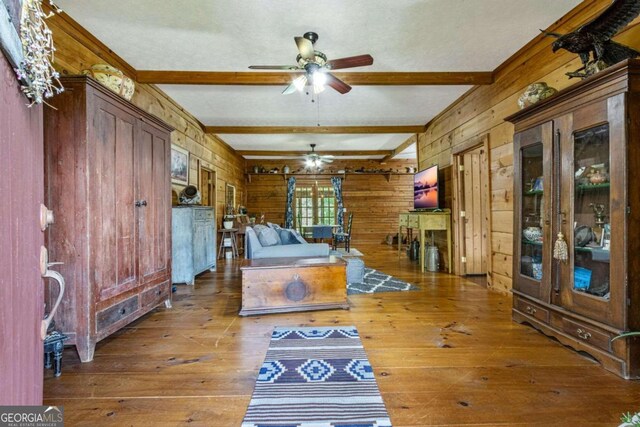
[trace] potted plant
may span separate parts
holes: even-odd
[[[233,228],[234,220],[235,219],[234,208],[232,205],[228,204],[226,206],[226,213],[223,219],[223,225],[224,229],[229,229]]]

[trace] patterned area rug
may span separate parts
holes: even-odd
[[[241,427],[391,427],[391,423],[356,328],[348,327],[274,328],[265,360],[259,372],[256,385]]]
[[[386,274],[374,269],[365,268],[364,281],[363,283],[349,283],[347,286],[347,294],[359,294],[385,292],[418,290],[418,288],[409,283],[392,276]]]

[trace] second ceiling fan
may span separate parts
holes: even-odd
[[[301,37],[294,37],[299,53],[296,59],[297,65],[286,66],[256,65],[249,66],[250,69],[267,70],[304,71],[304,74],[296,78],[282,93],[287,94],[293,93],[297,90],[302,91],[305,86],[312,85],[316,94],[324,90],[325,84],[331,87],[342,94],[348,93],[352,87],[339,79],[329,72],[331,70],[343,69],[364,66],[368,66],[373,64],[373,59],[371,55],[367,54],[331,60],[328,60],[325,54],[314,49],[314,44],[318,39],[318,35],[313,32],[307,32]]]

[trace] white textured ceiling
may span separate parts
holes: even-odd
[[[539,28],[546,28],[580,2],[576,0],[319,0],[312,1],[288,0],[269,1],[263,0],[228,1],[221,0],[57,0],[56,4],[136,69],[225,71],[246,71],[251,64],[293,64],[297,53],[293,38],[311,30],[320,34],[315,48],[325,53],[329,59],[369,53],[375,58],[374,66],[354,69],[360,71],[491,71],[536,35]],[[204,87],[162,85],[162,89],[206,125],[239,125],[246,126],[273,125],[306,126],[317,123],[317,114],[308,98],[297,94],[286,97],[279,94],[284,87],[234,86]],[[424,124],[466,90],[459,86],[429,87],[410,87],[356,86],[346,96],[329,93],[320,95],[320,122],[322,126],[382,124]],[[346,142],[327,137],[327,143],[339,144],[325,149],[347,149]],[[256,135],[251,143],[257,145],[264,136]],[[221,135],[233,148],[235,139]]]
[[[242,134],[228,134],[223,136],[225,140],[238,150],[243,151],[263,150],[272,151],[298,151],[311,150],[310,144],[316,144],[315,150],[320,152],[325,151],[345,151],[392,150],[410,138],[413,134],[283,134],[266,134],[262,135]]]

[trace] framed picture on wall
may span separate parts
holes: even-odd
[[[188,180],[189,170],[189,152],[183,148],[172,144],[171,151],[171,179],[172,183],[182,185],[188,185],[189,179]]]
[[[236,187],[228,183],[226,184],[225,209],[228,214],[230,210],[234,210],[235,209],[236,193]]]

